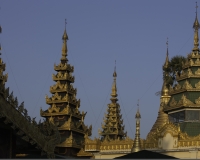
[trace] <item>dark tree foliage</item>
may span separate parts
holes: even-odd
[[[180,74],[182,70],[182,65],[183,61],[185,64],[186,58],[182,56],[175,56],[174,57],[173,56],[169,62],[169,63],[168,67],[164,67],[163,65],[163,78],[166,82],[167,87],[169,87],[169,85],[173,86],[176,82],[176,72],[180,77]]]

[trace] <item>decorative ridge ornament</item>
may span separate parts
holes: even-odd
[[[186,80],[182,87],[182,89],[193,89],[192,85],[187,81],[189,80]]]
[[[178,105],[185,105],[185,106],[189,105],[193,105],[195,104],[188,99],[187,98],[184,94],[183,94],[181,98],[178,103]]]

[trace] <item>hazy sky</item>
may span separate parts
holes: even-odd
[[[29,114],[33,117],[40,119],[40,106],[44,110],[49,107],[45,102],[45,95],[51,96],[49,90],[51,85],[56,83],[51,79],[54,72],[54,63],[58,64],[61,58],[62,38],[64,30],[64,20],[67,19],[67,32],[69,37],[68,46],[68,55],[69,63],[74,66],[75,70],[73,74],[75,77],[74,87],[77,88],[77,98],[81,98],[81,104],[80,111],[87,111],[85,122],[86,126],[92,124],[93,128],[93,133],[92,137],[98,137],[98,129],[103,121],[104,113],[107,113],[107,104],[110,103],[110,96],[113,79],[112,75],[114,68],[114,61],[117,60],[117,83],[119,104],[121,105],[121,112],[124,120],[125,128],[131,138],[135,137],[135,116],[137,109],[137,100],[140,99],[141,125],[141,137],[145,139],[157,117],[160,101],[160,97],[154,94],[162,88],[162,66],[164,62],[166,54],[166,44],[167,36],[169,39],[169,58],[178,55],[186,56],[193,49],[193,24],[195,17],[195,1],[177,0],[169,0],[165,1],[157,0],[134,0],[111,0],[107,1],[79,0],[67,1],[61,0],[57,1],[49,0],[44,1],[10,0],[10,1],[0,1],[0,23],[4,32],[0,36],[0,42],[2,46],[2,56],[3,60],[6,64],[6,72],[9,76],[6,85],[18,97],[19,103],[24,102]]]

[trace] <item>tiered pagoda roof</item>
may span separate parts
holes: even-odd
[[[117,92],[116,79],[117,75],[116,70],[116,66],[113,75],[114,79],[112,87],[111,98],[110,97],[111,102],[112,103],[108,104],[107,113],[104,118],[104,124],[102,124],[102,131],[99,132],[99,133],[102,137],[103,142],[105,140],[111,141],[114,140],[121,140],[125,138],[126,137],[126,133],[124,132],[124,128],[125,126],[123,124],[122,116],[120,113],[120,105],[116,102],[118,101],[117,96]]]
[[[73,87],[72,82],[73,84],[75,79],[72,74],[75,68],[68,63],[67,54],[68,49],[67,48],[67,44],[68,36],[65,28],[62,40],[63,38],[62,52],[62,56],[58,65],[54,65],[54,69],[57,73],[52,75],[52,79],[57,83],[50,87],[50,91],[53,95],[50,97],[46,96],[46,103],[51,106],[45,111],[41,111],[41,116],[48,118],[52,117],[60,132],[61,138],[61,143],[57,147],[57,151],[59,154],[76,156],[76,153],[80,150],[81,146],[84,142],[84,134],[91,135],[92,126],[89,127],[84,124],[84,119],[86,114],[84,111],[80,112],[79,110],[80,104],[80,99],[76,99],[77,90]]]
[[[194,136],[200,134],[200,129],[197,128],[192,130],[195,130],[195,133],[188,128],[194,128],[194,123],[199,123],[200,121],[200,67],[200,63],[199,42],[198,31],[200,27],[197,16],[197,11],[196,14],[195,21],[193,25],[194,31],[194,46],[191,52],[187,57],[186,62],[182,64],[183,70],[182,70],[180,75],[176,74],[176,78],[177,84],[176,84],[172,87],[171,85],[169,89],[169,95],[170,93],[171,97],[167,105],[164,106],[164,111],[169,114],[170,120],[174,122],[175,123],[180,123],[181,132],[182,131],[187,133],[191,136]]]

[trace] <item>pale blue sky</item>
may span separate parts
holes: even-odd
[[[88,111],[84,122],[87,125],[93,124],[93,133],[92,137],[98,137],[98,128],[101,128],[101,124],[105,113],[107,113],[107,105],[110,101],[111,86],[113,81],[112,75],[114,68],[114,61],[117,60],[117,85],[122,116],[124,120],[125,128],[131,138],[134,138],[135,132],[135,116],[137,109],[137,100],[140,99],[141,125],[141,137],[145,139],[156,119],[160,102],[160,97],[154,94],[162,88],[162,66],[164,62],[166,54],[166,44],[167,36],[169,39],[169,56],[172,57],[178,55],[186,56],[193,47],[193,31],[192,27],[195,17],[195,1],[177,0],[169,0],[165,1],[157,0],[146,1],[142,0],[113,0],[107,1],[79,0],[67,1],[61,0],[57,1],[50,0],[42,1],[10,0],[10,1],[0,1],[0,23],[4,31],[0,36],[0,42],[2,46],[2,57],[6,65],[6,72],[9,76],[6,84],[18,99],[20,103],[24,101],[30,115],[40,120],[39,110],[41,106],[45,111],[48,107],[45,102],[45,94],[51,95],[49,91],[50,85],[54,84],[52,77],[54,63],[58,64],[61,56],[62,36],[64,29],[64,20],[67,19],[67,32],[69,37],[68,46],[68,55],[69,63],[75,67],[75,81],[74,85],[77,89],[77,98],[81,98],[81,104],[80,111]]]

